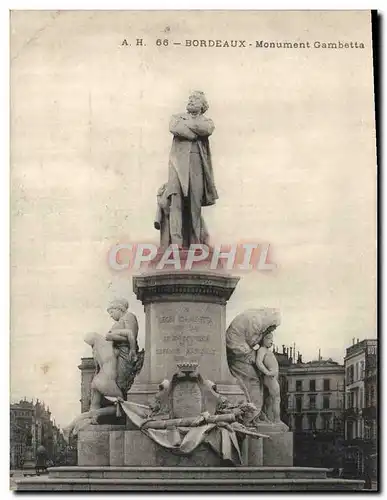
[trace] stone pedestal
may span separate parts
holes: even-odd
[[[263,465],[263,439],[255,439],[247,435],[242,446],[243,464],[250,467],[255,467]]]
[[[146,404],[157,391],[159,383],[165,379],[170,379],[175,371],[177,363],[186,362],[198,362],[201,375],[217,384],[218,391],[231,399],[242,399],[242,392],[230,373],[227,362],[225,334],[226,330],[226,303],[231,296],[240,278],[219,272],[199,271],[156,271],[133,277],[133,288],[137,298],[143,302],[146,319],[145,346],[145,358],[143,367],[130,391],[128,398],[132,401]]]
[[[122,466],[131,467],[221,467],[224,462],[219,455],[214,452],[208,444],[204,443],[200,445],[189,455],[175,454],[157,444],[139,430],[129,430],[123,426],[103,425],[93,425],[79,432],[78,441],[78,466],[83,467],[105,466],[116,467]],[[255,454],[255,465],[262,465],[262,439],[254,439],[250,450],[248,442],[251,438],[247,438],[245,444],[245,451],[241,450],[245,457],[246,453]]]
[[[262,444],[263,448],[263,465],[268,467],[277,466],[289,467],[293,465],[293,432],[289,432],[287,426],[283,423],[274,424],[263,422],[258,425],[258,432],[269,436],[271,439],[264,439]],[[255,465],[255,462],[249,462],[249,465]]]
[[[268,433],[270,439],[263,440],[263,465],[269,467],[274,466],[281,467],[279,466],[288,467],[293,465],[293,432],[280,432],[278,433]]]
[[[123,460],[124,450],[123,443],[125,426],[113,425],[92,425],[79,432],[78,441],[78,466],[106,466],[113,465],[115,466],[124,465]]]

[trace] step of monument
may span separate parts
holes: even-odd
[[[43,478],[39,477],[23,479],[16,482],[16,491],[103,491],[107,492],[112,491],[219,491],[290,491],[295,492],[304,491],[315,492],[322,491],[361,490],[365,482],[362,481],[327,478],[323,479],[272,478],[262,479],[251,478],[247,479],[225,478],[212,479],[204,478],[167,479],[160,476],[144,479],[134,479],[92,478],[88,477],[82,478]]]
[[[295,478],[322,479],[326,478],[329,469],[323,468],[295,467],[105,467],[99,466],[91,467],[82,467],[61,467],[49,469],[49,476],[53,478],[67,478],[71,477],[80,478],[139,479],[156,479],[161,477],[167,479],[231,479],[235,481],[239,481],[239,479],[278,479]]]

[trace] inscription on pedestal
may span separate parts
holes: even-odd
[[[152,359],[155,369],[159,374],[160,379],[169,374],[173,374],[177,363],[186,361],[197,362],[201,370],[208,377],[219,375],[219,354],[222,348],[220,330],[221,306],[216,304],[198,303],[159,304],[152,304],[153,311],[152,318]]]

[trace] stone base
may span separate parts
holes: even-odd
[[[194,260],[201,257],[203,254],[202,250],[197,250],[195,251],[189,248],[179,249],[172,258],[169,247],[163,248],[159,248],[154,259],[148,263],[147,270],[169,271],[174,270],[199,271],[218,271],[216,270],[224,271],[227,267],[227,261],[224,259],[214,259],[214,266],[212,266],[212,262],[214,254],[214,249],[207,245],[208,254],[207,257],[199,261]],[[167,258],[173,260],[173,264],[165,264],[165,252],[167,252]]]
[[[199,445],[190,455],[178,455],[160,446],[137,429],[129,430],[121,426],[96,425],[98,426],[91,426],[79,432],[78,441],[78,465],[90,467],[101,466],[118,466],[155,467],[159,466],[172,467],[195,467],[199,466],[206,467],[221,467],[225,462],[205,443]],[[261,456],[263,452],[257,451],[257,445],[255,445],[255,457]],[[254,462],[258,465],[262,465],[262,460]]]
[[[49,477],[41,477],[25,478],[15,482],[17,491],[156,491],[280,491],[290,491],[294,492],[305,491],[313,492],[326,491],[359,490],[363,489],[364,481],[327,478],[328,469],[292,467],[238,467],[234,468],[200,467],[61,467],[49,469]]]
[[[264,423],[259,425],[258,426],[258,431],[263,434],[268,435],[271,439],[263,439],[263,465],[271,467],[276,466],[290,467],[293,466],[293,432],[281,432],[284,424],[268,424]],[[253,462],[249,461],[249,465],[255,465]]]
[[[78,438],[78,465],[90,467],[103,466],[156,467],[160,466],[171,467],[177,466],[190,467],[220,467],[224,465],[224,461],[205,443],[197,447],[192,454],[186,456],[175,454],[163,448],[137,429],[130,429],[117,425],[92,425],[80,431]],[[270,436],[270,439],[257,439],[248,437],[244,440],[241,451],[243,464],[247,466],[264,466],[273,467],[278,466],[289,467],[293,465],[293,432],[269,432],[265,426],[265,431],[259,427],[259,431]]]
[[[124,440],[125,426],[113,425],[91,425],[85,429],[80,431],[78,437],[78,466],[115,466],[124,465],[123,457],[124,455]]]
[[[124,462],[125,466],[146,466],[155,467],[159,466],[166,467],[194,467],[201,466],[216,467],[222,465],[222,460],[208,445],[204,444],[199,445],[190,455],[179,455],[175,454],[170,451],[163,448],[146,436],[140,431],[129,431],[125,433]]]
[[[270,439],[263,439],[263,466],[285,466],[289,467],[293,465],[293,432],[285,432],[281,433],[269,433]]]

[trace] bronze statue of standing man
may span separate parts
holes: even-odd
[[[169,202],[169,221],[170,243],[176,244],[180,247],[187,248],[193,243],[208,243],[208,234],[201,216],[201,207],[213,205],[218,196],[214,181],[209,142],[209,137],[214,131],[213,121],[204,115],[209,106],[204,93],[200,91],[195,91],[190,95],[187,106],[187,113],[173,115],[170,122],[170,132],[174,135],[169,161],[169,175],[165,195]]]

